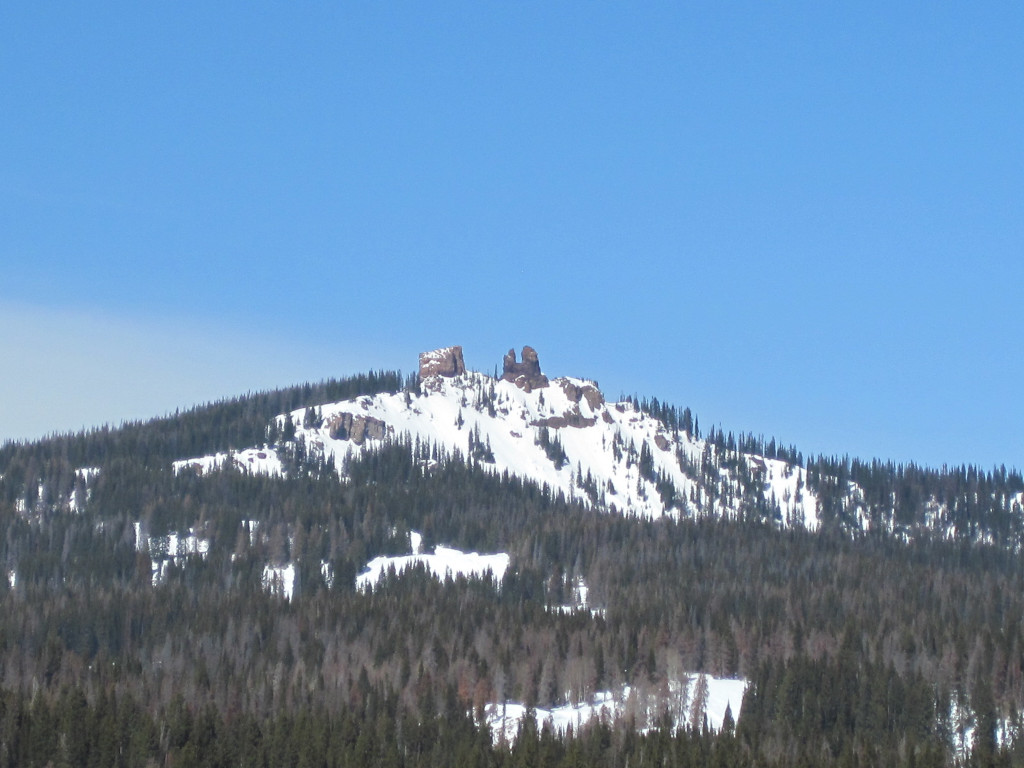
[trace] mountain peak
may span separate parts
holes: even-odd
[[[463,355],[463,348],[457,345],[420,353],[419,358],[419,373],[421,380],[434,376],[454,377],[466,373]]]
[[[531,346],[524,346],[522,350],[522,362],[516,362],[515,349],[510,349],[503,359],[503,372],[502,379],[514,383],[522,389],[529,393],[532,389],[542,388],[548,386],[549,382],[546,376],[541,373],[537,352]]]

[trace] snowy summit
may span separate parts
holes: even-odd
[[[526,346],[518,360],[514,349],[505,354],[500,378],[466,370],[461,346],[452,346],[420,354],[418,387],[411,391],[365,396],[280,415],[274,424],[275,433],[287,435],[286,441],[225,455],[177,461],[175,470],[212,471],[230,460],[238,469],[273,474],[285,471],[278,455],[301,443],[304,457],[332,462],[343,478],[346,460],[393,440],[464,457],[486,471],[515,476],[547,488],[552,494],[612,512],[651,518],[663,516],[750,516],[752,508],[784,525],[818,527],[817,499],[806,487],[806,471],[799,465],[775,458],[738,452],[737,458],[760,480],[753,492],[741,479],[749,475],[725,460],[721,447],[701,438],[689,424],[669,423],[631,401],[609,403],[594,381],[571,377],[548,378],[540,369],[538,353]]]

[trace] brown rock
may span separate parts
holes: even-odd
[[[598,406],[603,405],[605,401],[602,393],[595,387],[589,384],[579,386],[568,380],[562,379],[556,379],[556,383],[559,383],[569,400],[575,403],[579,403],[581,399],[585,399],[592,410],[596,410]]]
[[[420,353],[419,358],[419,373],[421,380],[434,376],[454,377],[466,373],[463,355],[463,350],[461,346],[453,346]]]
[[[350,440],[357,445],[362,445],[367,438],[374,439],[382,439],[392,430],[384,421],[370,416],[360,416],[347,413],[341,413],[334,417],[328,424],[330,436],[334,439]]]
[[[569,380],[560,380],[556,379],[556,383],[560,385],[567,397],[571,402],[578,403],[582,396],[582,390]]]
[[[522,352],[522,362],[517,362],[514,349],[510,349],[503,359],[503,372],[502,379],[513,383],[528,392],[534,389],[548,386],[548,378],[541,373],[538,356],[536,352],[532,347],[524,346]]]
[[[570,427],[581,428],[593,426],[597,423],[597,418],[586,418],[577,410],[568,412],[563,416],[555,416],[534,420],[530,426],[555,428]]]

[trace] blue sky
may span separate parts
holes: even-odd
[[[533,345],[547,373],[595,377],[610,396],[635,392],[693,408],[703,424],[775,436],[805,451],[919,462],[1024,466],[1020,297],[1024,283],[1024,47],[1024,8],[1014,3],[858,3],[848,9],[820,3],[474,3],[5,3],[0,10],[0,318],[0,441],[147,416],[244,391],[384,367],[412,371],[419,350],[462,343],[469,366],[490,372],[510,346]]]

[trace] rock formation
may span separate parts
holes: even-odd
[[[548,386],[548,378],[541,373],[537,352],[531,347],[525,345],[522,350],[522,362],[517,362],[514,349],[510,349],[503,359],[503,372],[502,379],[513,383],[528,392],[534,389]]]
[[[453,346],[420,353],[419,358],[419,373],[421,380],[434,376],[454,377],[466,373],[463,355],[462,346]]]
[[[578,385],[570,381],[562,379],[556,379],[556,383],[560,383],[562,388],[569,400],[575,403],[579,403],[581,399],[585,399],[591,410],[595,410],[605,403],[604,395],[594,386],[586,383],[582,385]]]
[[[582,428],[594,426],[597,422],[597,418],[590,418],[582,416],[577,406],[574,410],[567,412],[562,416],[554,416],[538,419],[531,422],[531,426],[539,427],[558,428],[569,427]]]
[[[357,445],[362,445],[366,439],[382,439],[394,430],[383,421],[370,416],[355,415],[350,413],[340,413],[328,423],[330,437],[334,439],[350,440]]]
[[[593,426],[597,421],[596,416],[590,417],[583,416],[580,403],[585,400],[591,412],[597,411],[605,402],[603,395],[597,388],[588,383],[578,384],[567,379],[554,379],[555,384],[561,387],[572,406],[562,415],[542,418],[532,421],[531,426],[554,428],[572,427],[581,428]],[[607,412],[601,409],[603,415],[607,418]]]

